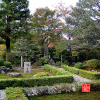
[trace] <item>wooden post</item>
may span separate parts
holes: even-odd
[[[23,56],[21,56],[21,67],[23,67]]]
[[[61,65],[62,63],[62,53],[61,55]]]

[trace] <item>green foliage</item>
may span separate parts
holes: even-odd
[[[56,63],[57,66],[61,66],[61,61],[59,61],[57,62]]]
[[[49,59],[46,57],[41,57],[43,58],[39,58],[39,60],[38,60],[33,64],[37,66],[43,66],[41,65],[48,64],[49,63]]]
[[[60,66],[65,69],[65,70],[75,74],[79,74],[80,69],[75,68],[67,66],[63,64],[63,65]]]
[[[45,72],[42,72],[37,74],[34,76],[37,77],[49,76],[49,74]]]
[[[84,68],[83,63],[79,62],[77,62],[74,66],[75,68],[82,69]]]
[[[65,59],[64,64],[69,65],[69,63],[67,59],[66,61]]]
[[[53,84],[66,83],[72,83],[73,81],[74,80],[72,75],[70,74],[71,75],[66,74],[65,75],[51,76],[38,77],[26,78],[22,79],[24,78],[20,78],[6,79],[0,79],[0,89],[5,89],[7,87],[27,87],[42,86],[48,85],[52,86]]]
[[[100,73],[93,72],[89,71],[81,70],[79,72],[79,76],[81,76],[85,78],[93,80],[97,80],[100,79]]]
[[[3,66],[4,59],[2,58],[0,58],[0,66]]]
[[[6,100],[17,100],[15,99],[20,100],[28,100],[28,99],[23,92],[19,87],[14,88],[12,87],[7,87],[6,90]]]
[[[96,59],[90,59],[92,60],[88,60],[86,64],[86,66],[92,67],[92,68],[96,69],[100,67],[100,60]]]
[[[4,61],[3,65],[8,68],[12,68],[12,66],[11,62],[5,61]]]
[[[72,74],[68,72],[58,68],[52,66],[47,64],[45,64],[44,67],[45,69],[51,72],[52,72],[57,75],[70,75]]]

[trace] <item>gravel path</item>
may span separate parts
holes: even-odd
[[[90,82],[93,81],[82,77],[72,73],[70,74],[73,74],[74,81],[77,82]],[[59,69],[63,69],[63,70],[65,69],[61,68]]]

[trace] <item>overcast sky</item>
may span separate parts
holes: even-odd
[[[55,6],[61,1],[64,3],[65,3],[65,4],[67,7],[71,5],[74,6],[77,4],[75,3],[79,1],[80,0],[29,0],[29,5],[30,13],[33,14],[35,12],[36,8],[45,7],[47,6],[48,7],[52,9],[54,9]],[[54,6],[54,7],[53,8],[53,6]]]

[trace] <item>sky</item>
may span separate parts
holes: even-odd
[[[62,1],[62,4],[63,2],[65,6],[69,7],[70,5],[75,6],[76,4],[79,0],[28,0],[29,2],[30,15],[31,14],[33,14],[35,12],[36,8],[45,7],[47,6],[48,7],[53,10],[54,8],[58,3]]]

